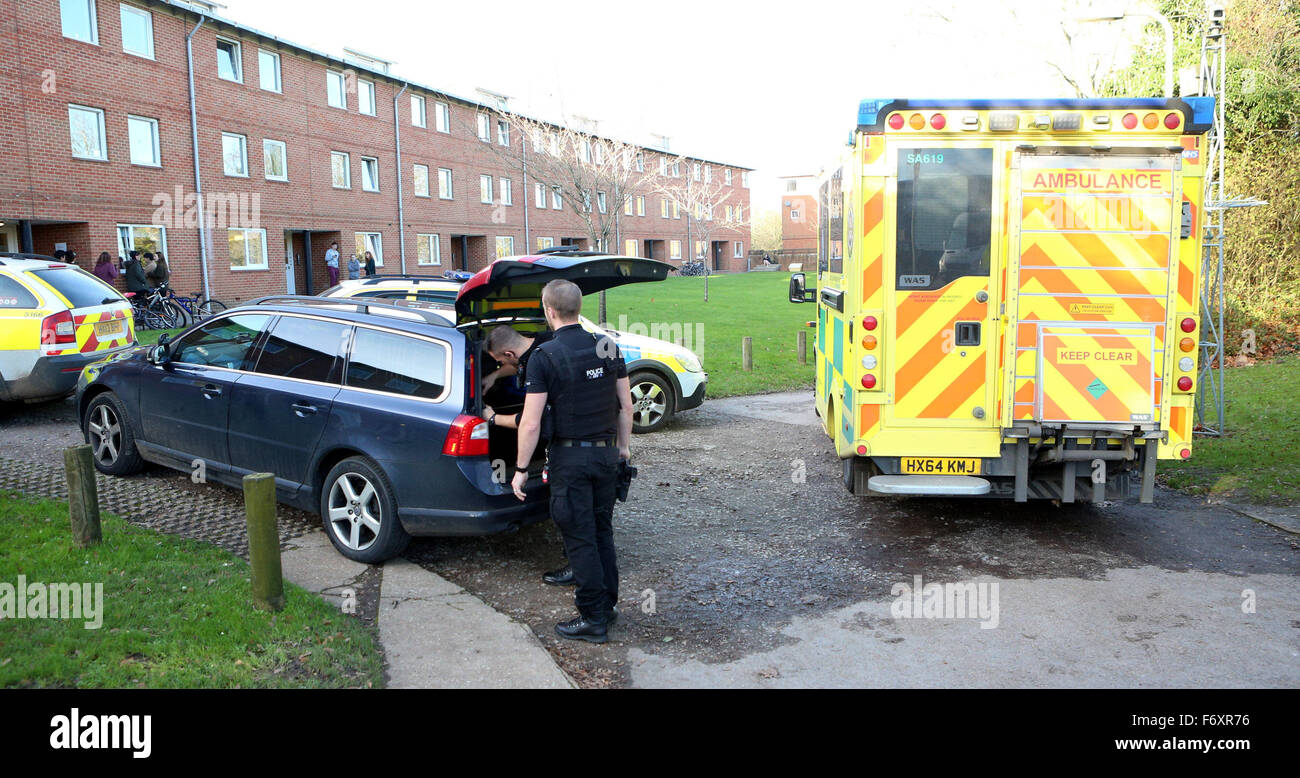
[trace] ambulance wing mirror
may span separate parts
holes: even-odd
[[[791,275],[789,286],[789,301],[793,303],[799,303],[814,302],[816,298],[814,293],[806,289],[805,273],[799,272]]]

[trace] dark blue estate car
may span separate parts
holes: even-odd
[[[620,284],[664,279],[668,265],[650,260],[603,256],[532,257],[498,279],[489,267],[481,281],[463,289],[455,306],[285,296],[264,298],[220,314],[155,347],[139,347],[86,367],[79,381],[77,399],[81,426],[100,472],[116,475],[132,474],[151,462],[237,486],[247,473],[273,472],[280,502],[320,513],[328,536],[342,555],[363,562],[379,562],[401,553],[412,535],[478,535],[508,530],[546,517],[548,492],[541,476],[544,452],[535,453],[524,503],[515,498],[508,483],[517,451],[514,429],[490,427],[482,417],[481,377],[495,367],[481,347],[489,326],[502,322],[535,327],[537,306],[519,304],[540,297],[540,286],[553,278],[570,278],[588,293]],[[507,412],[518,398],[491,397],[494,408]]]

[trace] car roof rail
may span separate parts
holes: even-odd
[[[560,254],[583,257],[588,256],[598,256],[607,255],[609,252],[587,250],[577,246],[569,245],[562,245],[537,249],[536,254],[540,255]]]
[[[441,275],[394,274],[377,274],[361,279],[361,285],[365,285],[377,283],[386,280],[411,280],[436,281],[445,282],[451,280]]]
[[[394,316],[394,312],[414,313],[429,324],[441,327],[453,327],[453,324],[430,309],[404,301],[399,304],[395,302],[377,298],[325,298],[313,296],[281,294],[261,297],[239,304],[239,308],[258,305],[295,305],[329,307],[335,309],[351,309],[358,313],[387,316],[391,318],[406,318],[402,316]],[[444,306],[440,310],[448,310],[449,306]]]

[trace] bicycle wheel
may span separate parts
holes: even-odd
[[[179,328],[188,326],[190,318],[189,313],[178,303],[174,299],[166,298],[162,302],[165,314],[172,328]]]
[[[214,299],[208,299],[198,305],[198,314],[199,320],[205,320],[218,313],[227,309],[226,304]]]
[[[133,312],[136,328],[145,330],[162,329],[166,328],[165,323],[157,313],[141,306],[133,306]]]

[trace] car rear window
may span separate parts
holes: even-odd
[[[421,339],[360,327],[356,334],[346,374],[346,384],[350,387],[372,390],[428,399],[436,399],[442,395],[446,384],[446,349],[442,345]]]
[[[104,305],[106,300],[116,302],[124,299],[113,287],[109,286],[94,276],[75,268],[52,268],[43,270],[33,270],[28,272],[55,289],[66,298],[74,308],[94,307]]]
[[[38,302],[34,295],[15,280],[5,276],[0,276],[0,309],[32,309],[37,307]]]

